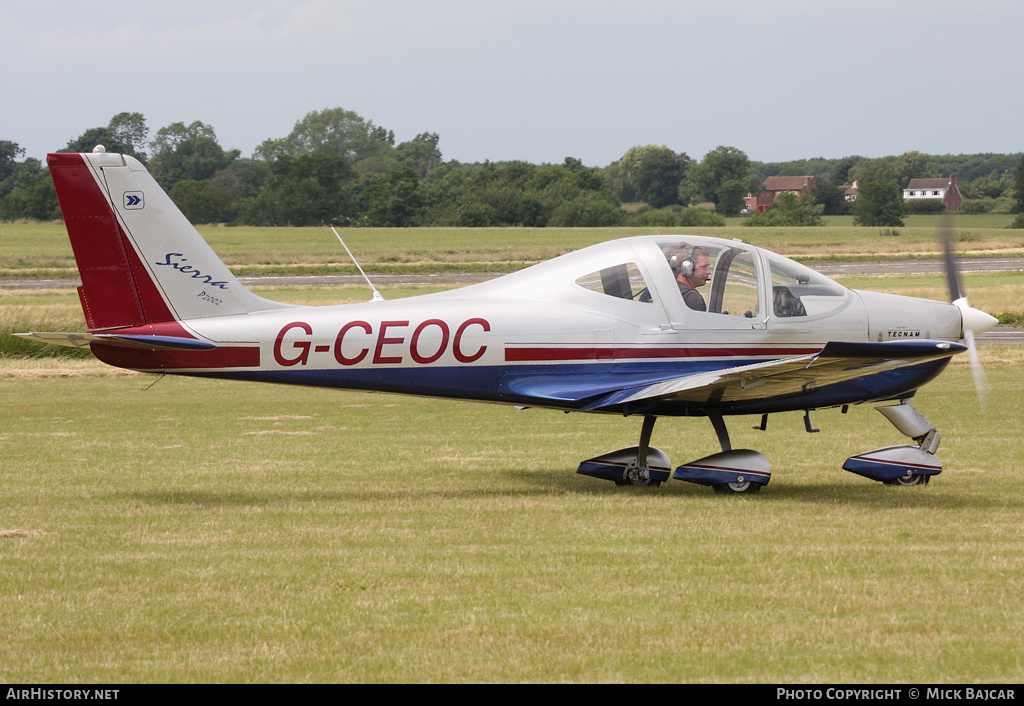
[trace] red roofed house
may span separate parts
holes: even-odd
[[[905,201],[928,199],[940,200],[944,202],[949,211],[957,211],[961,206],[963,198],[958,188],[955,175],[947,177],[941,177],[937,179],[912,179],[902,193]]]
[[[763,191],[759,196],[748,195],[745,200],[748,212],[764,212],[774,201],[776,196],[780,193],[788,191],[794,193],[799,197],[810,193],[818,187],[817,177],[813,176],[773,176],[766,179],[763,183]]]

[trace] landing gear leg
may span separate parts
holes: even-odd
[[[714,492],[721,494],[746,494],[750,495],[758,493],[763,485],[748,480],[741,476],[742,479],[725,483],[717,483],[712,485]],[[724,454],[732,451],[731,443],[726,425],[721,414],[711,414],[709,416]]]
[[[723,452],[728,452],[732,450],[731,443],[726,425],[722,415],[718,413],[708,415],[712,424],[717,436]]]
[[[616,481],[616,485],[622,486],[629,485],[649,485],[659,486],[661,481],[651,479],[648,467],[647,456],[648,458],[650,440],[657,417],[653,416],[645,416],[643,423],[635,462],[628,464],[624,471],[622,480]]]

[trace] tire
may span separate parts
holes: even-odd
[[[616,486],[623,487],[631,486],[638,487],[642,487],[646,486],[657,487],[661,485],[661,481],[657,480],[649,480],[645,482],[634,482],[630,480],[614,480]]]
[[[925,475],[909,473],[903,476],[886,481],[885,480],[885,485],[911,486],[928,484],[930,479],[930,475]]]
[[[741,482],[735,482],[720,484],[715,484],[713,488],[715,492],[720,494],[739,495],[739,494],[752,495],[761,491],[762,484],[749,481],[743,481]]]

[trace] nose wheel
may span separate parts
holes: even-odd
[[[712,486],[715,493],[727,495],[736,495],[740,494],[751,495],[758,493],[762,489],[762,484],[744,480],[740,480],[732,482],[716,484]]]
[[[928,484],[930,477],[929,475],[906,473],[908,474],[898,477],[883,482],[887,485],[911,486]]]

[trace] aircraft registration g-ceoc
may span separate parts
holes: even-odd
[[[755,493],[772,478],[770,462],[757,451],[732,448],[724,420],[727,415],[761,414],[763,429],[771,412],[804,411],[815,409],[871,403],[916,443],[878,449],[850,457],[843,468],[875,480],[913,486],[940,472],[937,431],[909,402],[918,388],[939,375],[953,355],[969,348],[957,342],[993,325],[996,319],[968,306],[964,296],[950,303],[850,290],[793,261],[743,242],[684,235],[641,236],[601,243],[503,277],[451,291],[397,300],[317,307],[290,305],[266,300],[243,287],[136,159],[97,150],[90,154],[49,154],[48,161],[81,277],[79,292],[87,326],[85,333],[23,333],[50,343],[89,348],[107,364],[139,371],[399,393],[643,418],[638,445],[582,461],[577,472],[623,484],[657,484],[672,478],[708,485],[725,493]],[[719,437],[722,452],[673,468],[668,456],[649,443],[658,416],[707,416]]]

